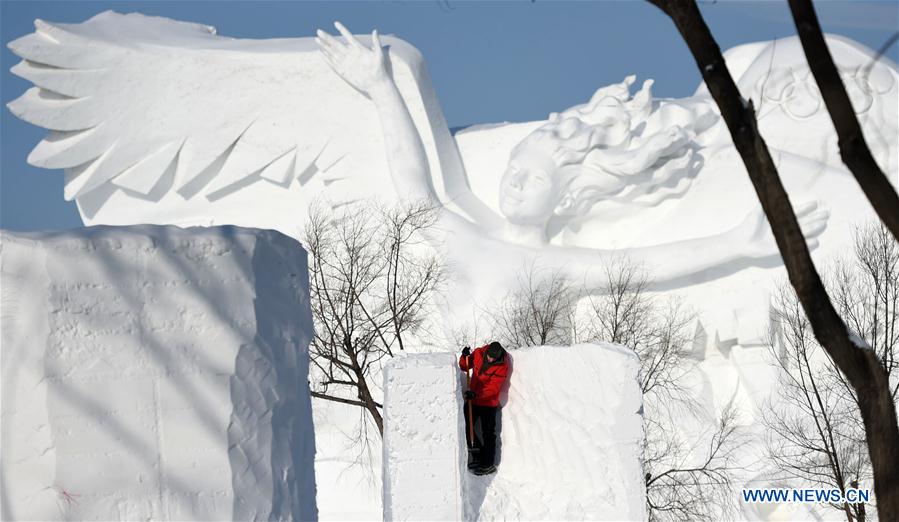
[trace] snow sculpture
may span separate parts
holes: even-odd
[[[424,99],[424,125],[417,124],[389,70],[387,55],[375,31],[370,49],[338,24],[346,44],[321,31],[318,40],[325,60],[351,86],[371,98],[381,127],[374,132],[362,122],[333,115],[322,99],[325,91],[343,89],[321,71],[322,59],[309,51],[309,40],[254,44],[216,38],[208,27],[105,13],[77,26],[37,23],[38,32],[11,43],[12,49],[26,59],[14,71],[39,85],[9,106],[21,118],[56,131],[32,152],[29,161],[45,167],[68,167],[66,193],[92,219],[115,191],[158,203],[171,191],[187,201],[199,196],[203,207],[262,179],[289,192],[293,180],[311,168],[325,172],[323,184],[344,177],[371,177],[384,155],[368,149],[380,134],[386,147],[387,171],[400,198],[429,198],[436,204],[453,201],[465,214],[447,211],[446,228],[468,244],[482,238],[499,241],[494,246],[519,258],[521,248],[547,249],[577,276],[611,251],[549,248],[546,233],[551,218],[578,218],[602,199],[648,207],[684,192],[699,165],[691,139],[709,128],[717,118],[707,103],[674,103],[654,107],[648,80],[633,98],[628,91],[634,78],[599,90],[588,103],[557,114],[515,146],[500,184],[500,218],[467,189],[459,163],[438,110],[426,106],[435,102],[425,76],[416,77],[414,105]],[[657,277],[665,280],[743,257],[768,257],[777,252],[759,228],[760,210],[722,237],[717,235],[627,252],[640,260],[667,259]],[[182,223],[178,210],[161,203],[142,218]],[[279,215],[275,228],[296,232],[297,200],[292,209]],[[103,221],[130,222],[142,219],[118,205]],[[448,181],[444,199],[431,182],[432,166]],[[824,216],[820,212],[803,216],[811,227],[810,236],[819,234]],[[175,53],[186,45],[198,46],[211,62]],[[153,76],[130,91],[121,87],[129,77]],[[448,142],[436,147],[437,161],[431,160],[422,135],[428,140]],[[748,246],[743,252],[732,254],[726,243]],[[251,216],[252,225],[266,227],[268,219]],[[128,30],[128,46],[116,40]],[[358,108],[358,94],[346,97]],[[206,209],[215,223],[218,213]],[[391,47],[403,45],[391,39]]]
[[[503,217],[499,217],[462,185],[452,196],[472,220],[445,207],[442,217],[448,236],[439,240],[451,254],[476,252],[497,262],[486,268],[482,263],[457,263],[467,290],[465,298],[498,295],[511,284],[509,267],[520,267],[522,259],[535,263],[545,259],[571,280],[583,281],[588,290],[599,289],[605,282],[605,273],[591,268],[606,265],[623,255],[642,265],[649,265],[655,280],[665,282],[738,261],[773,257],[778,254],[760,207],[730,230],[704,237],[617,250],[550,245],[546,234],[553,217],[584,214],[599,200],[620,198],[636,204],[644,198],[650,207],[683,190],[675,187],[695,166],[687,137],[705,131],[716,119],[707,103],[672,103],[653,111],[649,82],[632,98],[628,90],[635,78],[629,77],[623,83],[600,89],[588,103],[551,116],[549,122],[534,130],[513,148],[500,183],[499,204]],[[373,32],[370,49],[337,22],[344,44],[320,29],[317,39],[326,61],[347,83],[370,98],[377,109],[385,142],[390,175],[401,196],[432,201],[437,206],[443,206],[431,183],[426,153],[410,115],[392,79],[377,32]],[[797,213],[809,236],[816,236],[823,230],[827,215],[808,204]],[[675,190],[661,190],[659,186],[674,181]],[[688,130],[672,122],[683,121]]]
[[[612,344],[586,344],[567,347],[533,347],[513,352],[513,369],[509,379],[508,399],[502,414],[511,421],[502,423],[499,449],[502,464],[493,480],[470,476],[467,488],[469,513],[477,512],[482,520],[491,520],[519,512],[523,520],[642,520],[646,518],[644,494],[642,392],[638,381],[639,361],[632,351]]]
[[[154,519],[183,520],[314,519],[316,515],[312,412],[307,384],[308,360],[306,349],[312,333],[305,254],[296,242],[276,232],[226,228],[182,230],[174,227],[100,227],[50,234],[2,234],[2,464],[0,476],[3,520],[121,520]]]
[[[104,12],[81,24],[54,24],[36,20],[36,31],[8,44],[23,60],[12,71],[37,85],[8,106],[20,118],[52,131],[32,152],[28,161],[36,166],[66,169],[65,199],[76,201],[85,224],[232,224],[277,229],[297,238],[309,201],[322,190],[340,204],[363,196],[392,194],[375,112],[368,103],[328,69],[311,38],[280,40],[240,40],[216,36],[212,27],[141,15]],[[386,38],[394,57],[393,72],[406,97],[432,158],[440,162],[447,155],[440,148],[453,145],[418,51],[400,39]],[[431,170],[438,174],[445,167],[435,163]],[[363,172],[370,182],[359,184]]]
[[[546,121],[471,127],[451,137],[419,52],[396,37],[354,37],[341,25],[339,38],[320,32],[318,45],[309,38],[249,41],[219,37],[211,27],[131,14],[105,12],[81,24],[36,23],[36,32],[9,43],[12,50],[25,60],[12,70],[37,85],[9,106],[17,116],[53,131],[32,153],[28,161],[40,166],[66,169],[66,197],[76,199],[86,224],[233,224],[275,229],[298,238],[309,202],[321,195],[338,207],[368,196],[390,199],[425,198],[442,208],[442,231],[433,238],[459,270],[453,309],[506,293],[519,267],[531,264],[557,269],[595,291],[603,282],[594,268],[621,256],[643,264],[661,289],[687,289],[688,302],[700,311],[710,338],[757,340],[767,321],[767,291],[781,264],[770,231],[714,103],[702,87],[693,97],[677,100],[653,99],[649,81],[631,95],[634,78],[598,90],[588,102],[553,115]],[[819,256],[845,249],[847,228],[870,212],[836,157],[832,131],[808,75],[797,38],[742,46],[727,52],[728,66],[759,110],[761,128],[781,166],[808,241]],[[893,180],[897,180],[897,74],[895,64],[843,38],[827,37],[846,79],[877,156]],[[722,304],[716,296],[733,296]]]
[[[383,517],[385,521],[398,520],[461,520],[463,515],[462,478],[466,455],[461,413],[460,377],[454,353],[412,355],[391,360],[384,369],[385,407],[383,442]]]
[[[724,55],[738,87],[745,97],[752,99],[757,110],[759,127],[768,143],[780,152],[809,158],[842,169],[842,162],[830,119],[814,78],[806,63],[798,37],[779,40],[742,46],[730,50]],[[899,147],[895,144],[899,133],[899,83],[895,64],[847,38],[836,35],[827,35],[828,47],[838,67],[845,87],[864,131],[866,140],[881,167],[895,184],[899,184],[899,159]],[[708,96],[707,90],[703,84],[697,91],[697,95]]]
[[[454,519],[459,520],[641,520],[646,518],[642,464],[643,444],[642,393],[638,382],[639,362],[633,351],[618,346],[589,344],[566,347],[533,347],[510,352],[514,363],[498,427],[498,470],[495,475],[475,476],[466,472],[459,371],[453,354],[408,355],[390,362],[385,376],[386,410],[384,441],[384,520]]]

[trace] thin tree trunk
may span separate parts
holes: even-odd
[[[378,408],[382,406],[374,400],[367,383],[365,373],[363,367],[359,363],[356,350],[351,340],[348,337],[344,342],[346,353],[350,361],[352,370],[356,377],[358,392],[358,397],[363,404],[363,406],[369,413],[377,426],[379,435],[383,438],[383,418]]]
[[[891,232],[895,240],[899,241],[899,196],[874,159],[865,139],[856,115],[828,48],[811,0],[788,0],[805,55],[836,131],[841,157],[854,176],[879,217]]]
[[[888,375],[873,350],[859,348],[850,339],[850,333],[833,306],[810,257],[809,251],[793,210],[766,145],[759,133],[752,103],[743,99],[727,69],[721,52],[694,1],[680,0],[649,0],[671,18],[688,46],[731,134],[734,144],[742,158],[772,230],[791,282],[807,316],[817,339],[856,391],[874,473],[874,484],[880,518],[884,520],[899,520],[899,434],[895,406],[889,388]]]
[[[379,434],[383,438],[383,419],[379,409],[378,403],[374,400],[364,379],[360,379],[359,384],[360,399],[365,403],[365,407],[368,411],[377,426]]]

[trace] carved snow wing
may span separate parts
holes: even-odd
[[[65,199],[77,201],[85,222],[166,222],[197,219],[222,220],[208,205],[253,185],[270,185],[251,189],[255,197],[282,199],[279,206],[299,212],[306,206],[291,186],[302,185],[303,200],[325,189],[351,192],[361,178],[369,178],[362,186],[390,188],[379,127],[371,104],[337,77],[322,59],[312,39],[241,40],[217,36],[213,27],[135,14],[122,14],[106,11],[81,24],[57,24],[36,20],[35,32],[9,43],[10,49],[24,60],[11,70],[36,86],[8,105],[15,116],[52,132],[32,150],[27,161],[35,166],[66,170]],[[421,95],[433,96],[426,73],[416,70],[424,64],[416,50],[401,40],[386,37],[396,76],[433,159],[432,171],[441,172],[431,124],[444,124],[437,102],[424,102]],[[134,210],[113,214],[130,203],[138,207]],[[452,142],[445,130],[441,139]]]

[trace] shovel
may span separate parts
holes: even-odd
[[[473,414],[472,399],[466,399],[467,405],[468,427],[468,445],[469,449],[474,449],[474,435]],[[470,390],[471,376],[472,369],[471,365],[472,357],[470,354],[468,357],[466,375],[466,391]]]
[[[466,399],[466,412],[468,419],[468,438],[469,460],[468,467],[471,468],[478,462],[477,453],[481,450],[475,444],[473,409],[473,401],[470,399]],[[472,356],[468,355],[468,369],[466,372],[466,391],[470,389],[471,382],[472,362]]]

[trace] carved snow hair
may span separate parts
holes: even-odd
[[[686,187],[678,186],[676,190],[662,187],[676,178],[691,177],[698,165],[694,157],[694,132],[676,124],[668,126],[657,132],[645,132],[655,114],[651,90],[653,80],[646,80],[639,91],[631,97],[630,88],[636,78],[631,74],[620,83],[600,88],[587,103],[570,108],[563,112],[550,114],[548,122],[531,133],[512,150],[512,157],[526,149],[550,159],[557,166],[553,176],[559,198],[556,214],[560,216],[577,216],[585,214],[599,201],[608,198],[616,201],[652,205],[682,192]]]

